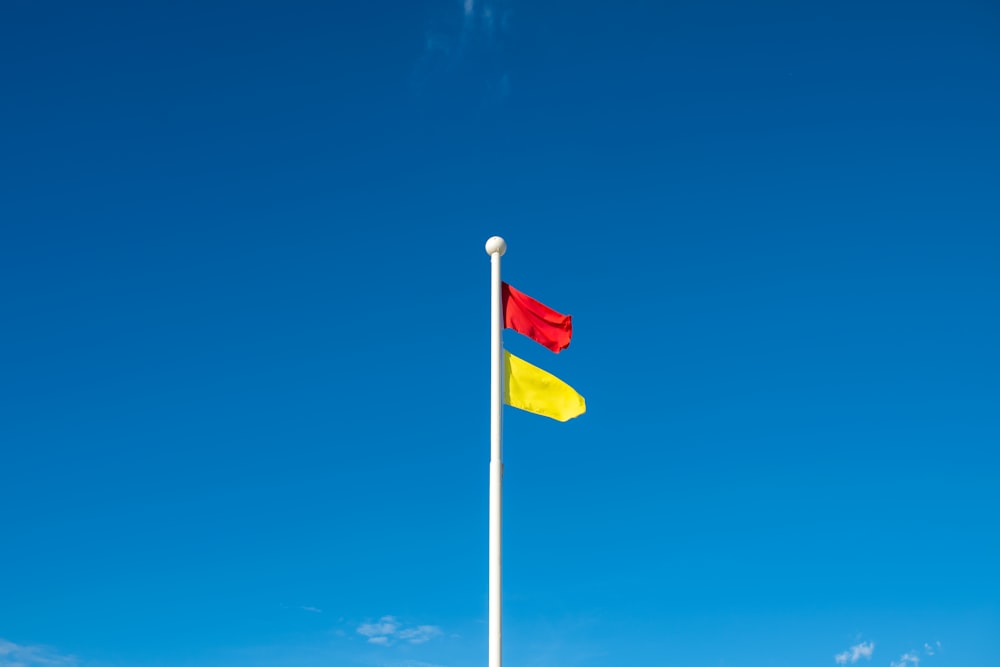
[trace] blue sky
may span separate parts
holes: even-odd
[[[0,667],[468,667],[486,662],[489,263],[482,244],[495,233],[508,239],[503,275],[515,286],[574,318],[574,344],[558,356],[511,332],[508,349],[570,382],[587,397],[588,414],[565,424],[508,409],[505,418],[505,661],[525,667],[591,667],[668,664],[689,667],[993,667],[1000,653],[1000,351],[1000,198],[1000,15],[991,3],[538,2],[479,0],[392,3],[226,2],[73,3],[9,1],[0,20],[0,584]]]

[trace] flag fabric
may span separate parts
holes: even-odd
[[[504,350],[504,397],[505,403],[519,409],[545,416],[563,422],[583,414],[586,410],[585,399],[570,386],[555,376],[509,353]]]
[[[557,353],[569,346],[572,335],[572,319],[570,315],[563,315],[503,282],[502,287],[502,301],[504,326],[528,337]]]

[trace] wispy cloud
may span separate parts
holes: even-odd
[[[380,643],[371,639],[381,636],[392,636],[397,632],[399,625],[396,619],[392,616],[383,616],[378,622],[372,623],[363,623],[357,629],[358,633],[370,638],[371,643]]]
[[[501,0],[463,0],[463,39],[467,40],[477,37],[491,39],[499,32],[504,32],[509,28],[511,11]]]
[[[424,625],[406,626],[393,616],[387,615],[382,617],[376,622],[369,622],[363,623],[357,627],[356,632],[366,637],[368,642],[372,644],[387,646],[399,641],[407,642],[413,644],[422,644],[443,634],[440,627],[432,625]]]
[[[428,24],[424,32],[424,50],[414,71],[414,83],[421,92],[446,92],[450,94],[460,91],[471,92],[474,96],[493,101],[509,96],[511,86],[511,77],[504,55],[506,37],[510,31],[512,18],[511,0],[459,0],[447,10],[441,10]]]
[[[322,609],[316,607],[310,606],[301,606],[300,609],[301,609],[308,612],[315,613],[322,613]]]
[[[920,650],[910,650],[900,656],[898,660],[890,661],[890,667],[919,667],[921,660]],[[941,647],[941,641],[935,641],[933,644],[928,642],[923,642],[923,654],[928,657],[935,655]]]
[[[401,630],[398,634],[399,638],[410,642],[416,644],[424,643],[435,637],[441,635],[442,631],[439,627],[431,625],[421,625],[414,627]]]
[[[63,655],[48,647],[39,645],[22,645],[0,638],[0,667],[76,667],[78,663],[77,658],[71,655]]]
[[[918,667],[920,660],[920,658],[914,650],[903,654],[898,661],[891,661],[891,667]]]
[[[835,662],[840,665],[853,664],[857,663],[862,657],[870,661],[875,646],[874,642],[861,642],[847,650],[834,656]]]

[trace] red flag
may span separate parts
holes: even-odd
[[[561,314],[503,282],[502,287],[502,301],[504,326],[527,336],[556,353],[567,347],[570,343],[572,332],[572,323],[571,316]]]

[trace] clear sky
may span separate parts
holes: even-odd
[[[729,2],[438,0],[399,2],[6,2],[0,21],[0,667],[472,667],[486,664],[488,455],[489,235],[506,237],[505,279],[574,319],[574,343],[558,356],[512,332],[508,349],[571,383],[587,397],[588,413],[566,424],[507,409],[505,448],[505,662],[522,667],[852,667],[995,667],[1000,659],[1000,15],[994,2]]]

